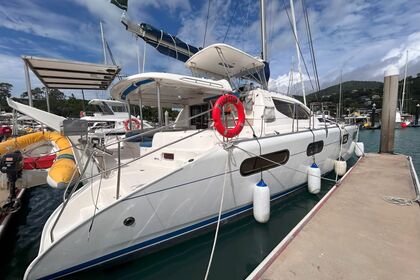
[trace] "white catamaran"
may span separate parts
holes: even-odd
[[[125,78],[113,86],[111,94],[114,99],[142,106],[157,106],[161,124],[162,107],[180,108],[179,114],[174,124],[163,126],[144,133],[153,133],[151,147],[135,141],[136,137],[112,139],[100,145],[92,146],[89,142],[74,151],[83,186],[78,189],[73,188],[65,200],[48,219],[43,230],[38,255],[26,270],[25,279],[47,279],[56,278],[98,265],[137,252],[143,252],[213,227],[217,223],[222,196],[221,220],[227,220],[248,212],[253,208],[253,190],[262,177],[269,187],[271,200],[282,198],[305,187],[308,180],[308,168],[315,162],[323,174],[332,171],[337,158],[347,159],[352,155],[358,136],[358,128],[354,125],[341,125],[333,123],[321,123],[306,106],[296,99],[262,89],[266,86],[265,65],[262,59],[253,57],[233,47],[223,44],[214,44],[192,54],[186,62],[186,66],[201,77],[205,73],[208,78],[164,73],[142,73]],[[49,114],[27,106],[10,102],[11,106],[46,124],[47,117],[51,127],[59,128],[61,119],[57,117],[57,124],[53,124]],[[256,87],[249,84],[234,87],[233,79],[257,79],[263,87]],[[81,145],[76,136],[70,137],[73,145]]]

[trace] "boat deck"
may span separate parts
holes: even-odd
[[[385,154],[369,154],[361,159],[344,178],[339,186],[335,186],[251,274],[247,279],[420,279],[420,204],[414,203],[410,206],[403,206],[390,203],[383,198],[389,196],[410,199],[416,198],[418,186],[415,182],[415,176],[411,171],[410,163],[406,156]]]

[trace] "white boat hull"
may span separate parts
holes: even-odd
[[[93,213],[85,214],[80,209],[80,221],[64,232],[55,233],[58,237],[51,243],[50,232],[61,206],[53,213],[45,225],[42,235],[39,254],[26,271],[24,279],[52,279],[107,262],[129,254],[150,248],[210,226],[216,223],[219,208],[228,152],[219,144],[199,158],[171,173],[164,176],[145,186],[140,186],[131,193],[117,200],[96,213],[90,233]],[[313,134],[309,131],[259,138],[263,154],[287,149],[291,153],[286,165],[275,167],[263,172],[264,180],[269,185],[272,200],[289,194],[302,187],[307,181],[307,167],[313,163],[313,157],[307,155],[307,146],[314,141],[324,140],[323,150],[315,155],[315,159],[323,174],[333,170],[335,161],[340,155],[340,130],[336,127],[329,127],[328,132],[324,129],[316,129]],[[252,198],[254,186],[260,180],[260,173],[244,176],[240,175],[239,167],[244,160],[260,153],[258,142],[252,139],[236,142],[233,150],[227,174],[222,219],[231,218],[252,209]],[[342,145],[342,157],[347,160],[352,154],[352,142],[357,141],[357,126],[347,126],[348,141]],[[90,197],[89,187],[85,186],[72,198],[73,202],[85,195]],[[135,218],[135,224],[126,227],[122,222],[129,217]],[[250,151],[254,155],[250,155],[242,150]]]

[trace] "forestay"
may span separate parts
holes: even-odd
[[[153,72],[139,74],[128,77],[114,85],[111,90],[111,94],[114,99],[133,102],[138,102],[141,94],[142,105],[151,106],[157,106],[160,100],[160,105],[166,107],[175,107],[197,103],[198,99],[202,101],[206,98],[221,95],[232,91],[230,84],[225,80],[212,80],[174,74]]]

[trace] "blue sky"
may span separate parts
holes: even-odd
[[[104,22],[105,35],[118,62],[122,67],[125,74],[135,74],[137,70],[136,47],[142,52],[143,42],[137,41],[120,23],[121,10],[105,0],[63,0],[59,1],[47,0],[0,0],[0,80],[14,84],[14,94],[18,95],[25,90],[23,66],[20,55],[29,55],[68,59],[99,63],[103,61],[99,29],[99,20]],[[402,73],[405,60],[405,51],[409,49],[409,74],[420,72],[420,6],[416,1],[402,0],[363,1],[329,0],[310,1],[306,0],[322,87],[337,82],[341,68],[344,74],[344,80],[381,80],[386,67],[393,64],[401,68]],[[138,22],[146,22],[173,34],[193,45],[202,46],[208,1],[168,0],[129,0],[129,17]],[[223,41],[230,20],[231,26],[225,42],[256,56],[260,53],[258,1],[253,0],[211,0],[210,13],[206,45]],[[271,65],[271,87],[281,91],[288,84],[289,72],[292,66],[292,57],[296,56],[293,37],[283,4],[283,0],[266,0],[267,10],[267,26],[269,38],[269,58]],[[163,71],[188,74],[183,63],[161,55],[151,47],[147,47],[146,58],[146,71]],[[294,2],[298,23],[298,31],[306,61],[310,63],[301,6],[299,0]],[[40,82],[33,76],[33,86],[39,86]],[[289,1],[285,0],[286,5],[289,10]],[[80,92],[75,91],[75,96],[80,96]]]

